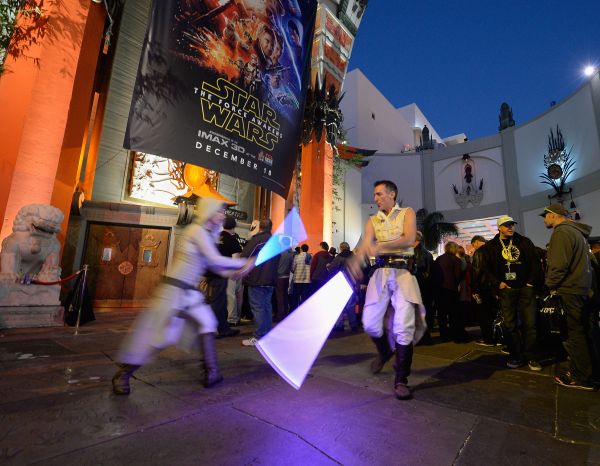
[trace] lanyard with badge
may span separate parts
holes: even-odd
[[[502,256],[506,261],[507,272],[505,274],[505,280],[510,281],[516,280],[517,277],[516,272],[511,272],[510,268],[511,264],[517,261],[520,255],[520,252],[518,248],[512,244],[512,237],[506,246],[500,237],[500,242],[502,246]]]

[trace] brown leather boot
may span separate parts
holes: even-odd
[[[211,387],[223,381],[223,377],[220,373],[218,368],[215,344],[215,334],[213,333],[200,334],[200,345],[203,355],[204,361],[203,365],[205,370],[204,381],[204,386],[207,388]]]
[[[386,362],[393,356],[393,352],[390,347],[386,334],[385,333],[380,337],[371,337],[377,349],[378,353],[376,358],[371,364],[370,368],[372,373],[375,374],[379,373],[383,368]]]
[[[129,380],[132,375],[135,371],[142,366],[137,365],[125,364],[119,364],[119,368],[115,374],[112,379],[113,392],[117,395],[129,395],[131,390]]]
[[[408,386],[408,376],[410,375],[413,353],[413,344],[405,345],[396,344],[396,357],[394,367],[396,373],[395,378],[394,392],[397,398],[401,400],[406,400],[412,398],[412,394]]]

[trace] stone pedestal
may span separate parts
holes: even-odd
[[[60,326],[64,325],[63,320],[64,310],[59,301],[60,285],[45,286],[41,285],[28,285],[0,282],[0,328],[18,328],[39,327]]]
[[[0,306],[0,329],[11,328],[53,327],[64,325],[64,310],[62,306]]]

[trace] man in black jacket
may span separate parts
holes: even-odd
[[[272,297],[275,284],[276,284],[279,255],[253,268],[251,273],[246,276],[244,282],[247,286],[250,305],[256,326],[255,332],[253,337],[242,341],[242,345],[247,346],[254,346],[259,339],[270,331],[272,326]],[[241,254],[241,257],[252,257],[257,255],[271,237],[272,223],[271,219],[262,219],[259,224],[259,232],[249,240]]]
[[[496,315],[497,309],[495,302],[495,297],[492,292],[491,285],[484,274],[485,266],[484,258],[487,241],[483,236],[477,235],[470,240],[474,250],[472,262],[473,267],[473,271],[471,283],[473,299],[475,300],[477,313],[481,331],[481,338],[474,343],[477,345],[491,347],[495,346],[495,341],[493,329],[493,321]]]
[[[433,256],[425,247],[423,243],[423,233],[417,230],[416,235],[416,240],[413,246],[416,266],[416,276],[420,291],[423,303],[426,309],[426,315],[427,331],[419,343],[427,345],[432,344],[431,332],[434,327],[435,314],[434,311],[434,297],[437,290],[436,281],[441,272],[435,273],[435,269]]]
[[[216,338],[231,337],[239,334],[240,330],[230,328],[228,321],[227,296],[228,278],[222,276],[212,272],[208,271],[205,277],[207,288],[206,298],[217,318],[218,322],[218,333]],[[226,257],[231,257],[235,254],[240,253],[242,249],[238,241],[234,235],[234,230],[237,222],[231,217],[226,217],[223,225],[223,229],[220,233],[218,248],[220,254]]]
[[[459,293],[458,288],[462,277],[461,260],[455,255],[459,245],[451,240],[444,245],[445,253],[437,257],[435,263],[438,265],[441,272],[441,283],[436,298],[437,317],[442,341],[446,341],[453,340],[458,343],[466,340],[465,331],[462,318],[459,307]]]
[[[546,278],[545,283],[551,294],[559,294],[566,316],[568,338],[564,345],[569,357],[570,370],[567,374],[555,377],[556,383],[562,386],[590,391],[595,389],[592,383],[592,367],[589,343],[587,337],[590,333],[588,309],[586,303],[592,282],[592,273],[587,238],[591,230],[590,226],[575,222],[567,218],[568,212],[561,204],[552,204],[541,213],[546,227],[553,230],[548,249]]]
[[[503,327],[505,340],[508,346],[509,359],[506,365],[510,368],[522,367],[526,362],[532,371],[541,371],[542,367],[537,360],[537,344],[535,290],[534,285],[539,272],[540,262],[537,257],[534,245],[529,238],[514,232],[515,222],[511,216],[503,215],[497,221],[499,233],[485,246],[485,269],[486,279],[490,284],[492,292],[497,296],[503,319]],[[521,328],[517,325],[521,321]]]

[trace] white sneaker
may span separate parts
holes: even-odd
[[[532,360],[528,362],[528,366],[531,371],[542,371],[543,369],[541,365],[537,361],[533,360]]]
[[[255,346],[258,341],[259,340],[255,337],[252,337],[248,339],[242,341],[242,345],[245,346]]]

